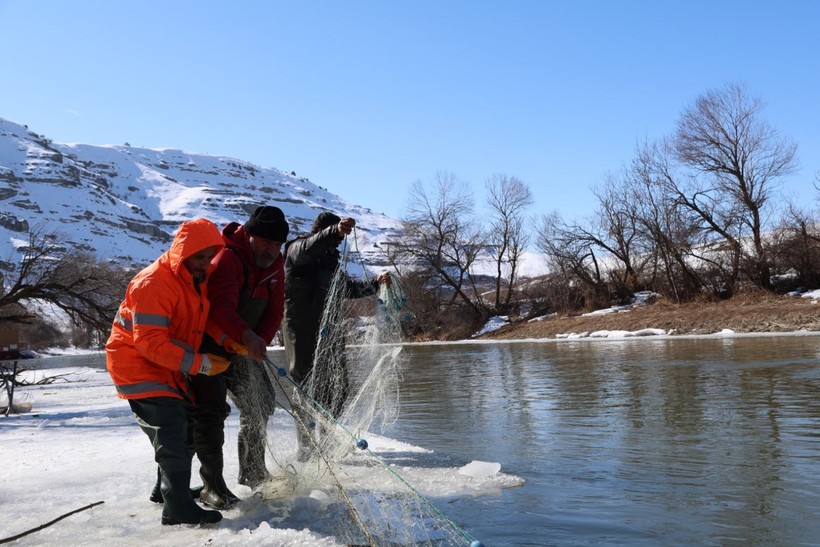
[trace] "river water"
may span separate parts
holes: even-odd
[[[458,466],[476,460],[499,462],[503,472],[523,478],[526,484],[493,494],[435,501],[446,515],[487,546],[522,545],[820,545],[820,336],[730,337],[599,340],[407,346],[400,416],[389,432],[400,440],[427,448]]]
[[[501,463],[501,472],[524,479],[525,485],[479,495],[430,500],[447,517],[487,547],[509,546],[652,545],[779,546],[820,545],[820,335],[592,340],[406,345],[399,418],[386,432],[390,437],[434,451],[419,457],[419,465],[455,467],[477,460]],[[73,358],[49,358],[49,366],[66,366],[80,359],[84,364],[105,367],[103,354]]]

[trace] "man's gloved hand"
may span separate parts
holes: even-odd
[[[233,353],[240,354],[238,355],[248,356],[249,352],[247,346],[239,342],[235,341],[230,338],[225,346],[228,352]]]
[[[200,366],[199,374],[204,374],[208,376],[213,376],[226,371],[230,365],[230,361],[227,359],[218,355],[212,354],[205,354],[202,359],[201,368]]]
[[[339,221],[337,229],[339,233],[342,237],[349,235],[352,231],[356,224],[355,220],[352,218],[346,218]]]
[[[378,276],[377,281],[378,284],[383,284],[388,287],[391,287],[392,283],[392,280],[389,273],[388,272],[384,272]]]
[[[251,329],[247,329],[242,333],[241,341],[247,348],[247,354],[252,360],[261,361],[266,358],[266,350],[267,346],[264,340]]]

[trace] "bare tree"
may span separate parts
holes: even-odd
[[[704,233],[701,220],[688,209],[679,205],[680,201],[678,194],[669,190],[674,184],[675,179],[669,164],[668,140],[653,144],[644,143],[636,149],[636,155],[626,172],[624,194],[635,209],[635,217],[646,237],[652,240],[652,248],[667,287],[663,292],[678,302],[688,300],[705,285],[694,260],[696,247],[700,241],[699,236]]]
[[[529,234],[525,229],[524,216],[526,209],[533,204],[532,194],[528,186],[518,178],[499,174],[495,174],[487,182],[488,202],[491,212],[491,226],[488,235],[488,242],[496,264],[495,297],[495,307],[498,311],[502,303],[501,294],[502,282],[506,281],[506,293],[503,303],[509,305],[511,298],[519,261],[528,242]],[[503,274],[505,264],[509,269],[505,280]]]
[[[552,271],[561,275],[565,287],[576,285],[584,286],[591,293],[586,299],[586,305],[609,305],[609,294],[605,277],[606,273],[600,261],[596,246],[587,238],[583,236],[585,230],[578,224],[568,223],[556,212],[542,217],[537,236],[536,245],[546,256]]]
[[[778,228],[772,234],[770,243],[772,263],[783,273],[792,273],[792,276],[784,275],[778,277],[778,284],[774,288],[781,290],[791,290],[800,287],[817,288],[820,284],[820,227],[814,215],[795,203],[790,201]]]
[[[10,277],[6,277],[0,285],[0,321],[7,323],[31,323],[37,314],[36,306],[45,304],[54,306],[64,312],[75,325],[100,331],[108,331],[127,284],[129,272],[97,262],[91,255],[65,249],[54,242],[59,240],[56,234],[34,231],[29,234],[29,244],[24,248],[16,268]]]
[[[714,232],[722,237],[740,255],[747,254],[740,238],[750,234],[753,244],[750,260],[756,282],[762,287],[769,288],[770,266],[763,238],[765,208],[780,177],[793,173],[796,167],[796,145],[789,140],[778,135],[777,131],[759,116],[764,105],[761,100],[749,97],[745,87],[739,84],[729,84],[721,89],[708,91],[696,99],[693,105],[685,109],[678,123],[674,139],[674,150],[678,160],[693,171],[688,189],[677,183],[674,187],[680,204],[699,216]]]
[[[405,249],[422,267],[431,269],[445,286],[451,288],[451,303],[457,299],[464,304],[480,318],[487,314],[471,270],[483,247],[481,229],[472,218],[474,201],[468,186],[455,175],[447,172],[438,172],[429,191],[421,181],[415,181],[410,190],[408,212],[403,222],[406,237]],[[471,288],[473,296],[467,295]]]
[[[518,280],[519,266],[530,241],[531,237],[531,228],[529,228],[528,220],[522,216],[513,220],[511,224],[509,243],[507,251],[509,270],[507,289],[504,304],[509,307],[513,293],[515,285]]]
[[[646,236],[638,218],[638,212],[629,192],[629,180],[625,177],[619,178],[610,174],[603,184],[593,190],[599,204],[591,219],[580,222],[567,222],[556,214],[542,218],[539,247],[559,270],[567,273],[591,290],[593,295],[591,305],[609,305],[610,298],[627,299],[645,282],[644,270],[654,259],[651,239]]]
[[[608,174],[603,185],[594,188],[593,192],[599,202],[590,230],[581,230],[580,236],[610,255],[616,261],[609,269],[610,275],[621,297],[629,296],[638,288],[638,284],[643,280],[645,267],[653,260],[651,239],[647,238],[639,222],[636,205],[628,194],[629,178],[625,175],[618,177]]]

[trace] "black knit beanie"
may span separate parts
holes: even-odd
[[[246,233],[273,241],[282,242],[286,242],[289,231],[289,227],[284,214],[280,209],[274,206],[260,206],[252,213],[250,217],[243,226]]]
[[[326,211],[319,214],[315,219],[312,225],[311,233],[317,233],[322,230],[330,226],[337,224],[341,221],[341,218],[333,213]]]

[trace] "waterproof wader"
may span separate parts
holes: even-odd
[[[263,364],[241,356],[234,356],[231,361],[230,374],[227,375],[228,393],[240,413],[238,439],[239,483],[253,488],[270,479],[265,462],[265,456],[267,445],[266,434],[268,418],[273,414],[275,406],[275,391],[265,370]]]
[[[297,461],[306,462],[315,451],[317,444],[315,433],[316,424],[310,411],[310,401],[305,400],[306,394],[302,393],[305,388],[310,375],[315,347],[315,336],[304,334],[304,330],[311,332],[315,329],[313,324],[305,324],[300,331],[300,336],[296,334],[296,321],[287,321],[283,323],[282,333],[289,370],[292,380],[298,384],[301,389],[295,389],[291,408],[295,422],[297,438]]]
[[[200,474],[205,485],[199,499],[204,503],[219,509],[230,507],[240,500],[226,487],[223,475],[224,464],[222,448],[224,441],[224,422],[231,410],[225,398],[228,392],[240,413],[240,428],[238,434],[239,483],[254,488],[270,478],[265,462],[267,419],[273,414],[275,403],[275,393],[262,364],[235,354],[226,354],[222,348],[206,335],[199,351],[217,353],[230,358],[231,365],[225,373],[211,377],[193,376],[192,383],[196,398],[196,410],[194,416],[194,446],[201,465]],[[265,314],[268,300],[254,299],[245,285],[240,292],[236,313],[253,329]],[[247,281],[247,271],[243,274]]]
[[[228,489],[223,476],[224,463],[223,456],[224,434],[224,423],[230,412],[230,407],[226,401],[227,386],[225,376],[220,374],[214,376],[198,375],[191,377],[191,383],[196,399],[196,404],[193,411],[193,445],[200,463],[200,476],[203,482],[203,488],[199,496],[201,502],[216,509],[228,509],[238,502],[239,498]]]
[[[238,435],[239,483],[253,488],[270,479],[265,462],[265,455],[267,447],[267,423],[275,408],[275,392],[263,364],[239,355],[232,355],[231,366],[225,374],[228,393],[240,414]],[[256,327],[266,312],[268,300],[254,298],[252,290],[245,285],[240,292],[237,307],[237,314],[252,328]]]
[[[153,397],[141,399],[129,399],[129,404],[136,417],[138,424],[148,437],[154,449],[155,459],[160,471],[160,490],[163,500],[162,525],[215,523],[222,519],[222,515],[218,511],[204,510],[195,502],[190,490],[191,462],[193,457],[191,429],[189,425],[192,407],[188,401],[171,397]]]
[[[312,325],[301,327],[307,332],[301,335],[296,334],[297,325],[293,322],[287,324],[282,332],[285,342],[286,355],[293,380],[299,384],[304,395],[297,396],[298,404],[294,404],[293,412],[296,424],[298,445],[297,460],[302,461],[309,459],[327,432],[317,427],[312,415],[316,412],[313,401],[329,413],[335,420],[340,417],[349,396],[350,384],[344,341],[340,338],[336,339],[332,353],[339,357],[332,370],[328,364],[320,362],[314,366],[313,358],[318,340],[318,331],[315,337],[310,337],[307,333]],[[306,396],[314,400],[306,400]]]

